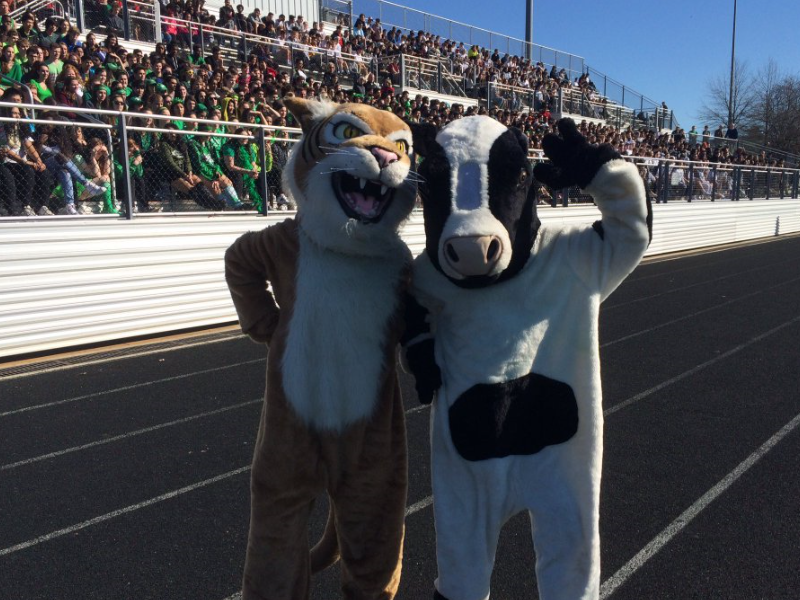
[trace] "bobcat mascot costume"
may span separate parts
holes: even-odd
[[[254,340],[269,345],[266,395],[256,442],[251,477],[251,517],[243,585],[243,600],[303,600],[309,597],[310,572],[333,563],[339,555],[342,561],[342,587],[345,599],[393,599],[400,577],[407,481],[405,423],[396,370],[396,349],[402,328],[403,296],[410,275],[411,255],[397,232],[415,204],[416,188],[410,177],[411,129],[393,114],[363,105],[331,104],[288,98],[284,102],[301,125],[304,137],[293,148],[283,176],[298,205],[297,218],[240,237],[225,253],[226,277],[243,331]],[[316,496],[326,491],[332,508],[322,542],[309,554],[306,525]]]
[[[432,330],[426,334],[427,320],[420,320],[406,350],[423,402],[436,397],[432,419],[432,476],[437,542],[438,576],[434,598],[452,600],[487,600],[500,527],[514,514],[526,510],[532,516],[537,578],[541,600],[597,600],[599,593],[600,564],[598,518],[603,425],[597,328],[600,304],[638,264],[649,242],[651,220],[644,186],[635,166],[622,160],[610,145],[590,146],[569,119],[558,122],[561,136],[547,135],[542,146],[551,163],[536,165],[535,178],[557,189],[578,185],[594,197],[603,219],[592,226],[570,228],[540,226],[533,193],[526,136],[487,117],[468,117],[450,123],[438,133],[430,127],[415,127],[415,149],[424,159],[420,167],[427,249],[415,260],[413,290],[420,304],[429,311]]]

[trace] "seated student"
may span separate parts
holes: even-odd
[[[78,155],[77,146],[81,145],[83,139],[81,129],[68,126],[67,125],[39,125],[38,150],[48,170],[55,176],[60,188],[60,193],[63,197],[64,205],[57,213],[67,215],[90,214],[94,211],[82,203],[76,208],[75,187],[75,182],[80,183],[86,191],[81,200],[103,194],[107,191],[103,186],[89,180],[74,161]]]
[[[27,76],[29,79],[25,82],[31,90],[35,101],[43,103],[53,97],[53,92],[50,86],[51,73],[48,67],[41,60],[33,63]]]
[[[211,148],[208,143],[208,135],[193,136],[188,143],[188,151],[193,170],[200,176],[202,183],[211,194],[218,200],[226,203],[228,207],[235,209],[242,209],[247,207],[241,201],[230,179],[226,176],[221,167],[215,160]],[[209,127],[204,124],[204,128]]]
[[[20,61],[16,57],[16,49],[14,45],[10,44],[3,47],[0,56],[0,72],[5,77],[0,83],[0,89],[6,90],[12,85],[9,81],[21,82],[24,74]]]
[[[34,188],[37,171],[45,168],[39,157],[31,147],[30,128],[25,124],[20,125],[21,112],[17,105],[0,109],[2,116],[17,120],[0,124],[0,216],[35,216],[37,211],[30,205],[31,192]]]
[[[242,196],[248,196],[251,203],[255,206],[257,210],[261,211],[266,193],[259,176],[258,153],[251,138],[231,138],[222,148],[222,155],[226,172],[230,175]],[[266,171],[270,172],[272,164],[272,155],[270,146],[267,142]],[[236,135],[249,136],[250,132],[246,129],[240,127],[235,130]]]
[[[158,169],[164,181],[168,182],[171,188],[175,191],[186,195],[201,207],[213,210],[223,210],[227,201],[215,198],[206,188],[201,177],[193,173],[192,165],[188,153],[186,142],[183,136],[177,134],[177,127],[172,123],[167,123],[162,127],[171,132],[163,134],[160,142],[158,155],[159,159]]]

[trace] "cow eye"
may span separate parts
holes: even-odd
[[[528,170],[524,168],[520,171],[518,178],[518,184],[519,186],[523,186],[526,182],[528,178]]]

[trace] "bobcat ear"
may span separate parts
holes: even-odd
[[[434,125],[427,123],[415,123],[406,121],[412,132],[413,144],[414,152],[423,157],[427,156],[436,149],[440,145],[435,141],[437,130]]]
[[[304,133],[306,133],[315,119],[317,118],[319,112],[318,108],[319,102],[311,101],[295,96],[286,96],[282,100],[287,109],[296,119]]]

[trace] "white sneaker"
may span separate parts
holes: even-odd
[[[58,211],[58,215],[77,215],[78,212],[74,204],[67,204]]]
[[[54,213],[46,206],[42,206],[37,213],[40,216],[52,216]]]
[[[77,210],[78,214],[84,215],[93,214],[94,214],[94,211],[89,207],[84,204],[82,204],[78,206]]]
[[[22,211],[22,215],[25,216],[29,217],[36,216],[36,212],[28,205],[27,205],[23,207]]]

